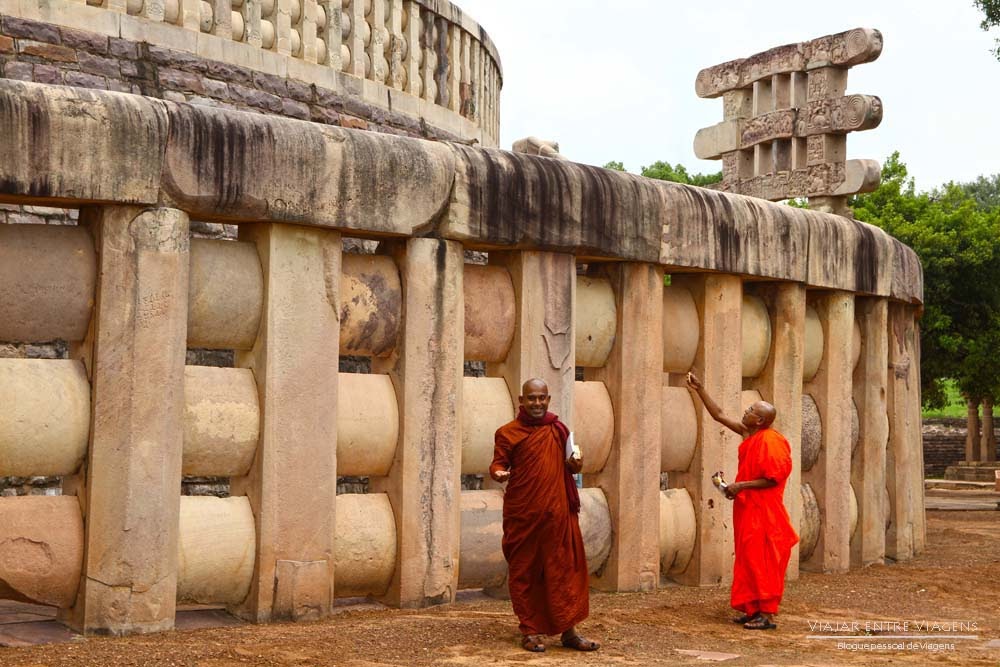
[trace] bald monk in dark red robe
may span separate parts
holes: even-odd
[[[783,502],[785,485],[792,468],[790,447],[786,439],[771,427],[776,415],[775,406],[760,400],[747,408],[739,422],[724,416],[695,375],[688,373],[687,385],[696,392],[713,418],[744,438],[738,453],[738,473],[735,481],[726,488],[726,496],[734,501],[733,515],[735,543],[734,574],[731,595],[731,606],[743,614],[733,620],[752,630],[777,628],[772,618],[777,612],[784,590],[785,574],[792,547],[799,541]]]
[[[580,501],[573,474],[582,470],[582,458],[566,457],[565,451],[568,429],[548,408],[550,400],[547,386],[543,380],[533,379],[523,384],[518,418],[496,430],[494,458],[490,468],[491,477],[498,482],[507,482],[504,498],[502,549],[508,564],[508,585],[513,608],[520,621],[523,649],[534,652],[545,651],[544,635],[560,634],[563,646],[582,651],[596,651],[600,644],[581,637],[574,627],[589,615],[589,577],[583,541],[578,519]]]

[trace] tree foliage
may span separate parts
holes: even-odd
[[[675,165],[658,160],[651,165],[641,167],[640,174],[644,177],[699,186],[705,186],[722,181],[722,171],[713,174],[689,173],[686,167],[679,163]],[[622,162],[618,161],[610,161],[604,165],[604,168],[620,171],[626,171]]]
[[[993,28],[1000,26],[1000,0],[974,0],[974,5],[983,12],[985,18],[981,21],[980,26],[984,31],[988,31]],[[1000,39],[998,39],[996,48],[994,54],[1000,61]]]
[[[924,271],[925,310],[921,325],[921,381],[924,403],[929,407],[940,407],[945,403],[944,380],[952,378],[966,397],[996,399],[1000,393],[1000,379],[996,370],[996,360],[1000,347],[1000,209],[986,205],[997,193],[995,188],[977,186],[997,182],[997,177],[980,178],[971,185],[948,184],[930,192],[917,192],[897,151],[886,162],[882,170],[882,183],[875,192],[854,197],[850,203],[857,218],[880,227],[911,247],[920,257]]]

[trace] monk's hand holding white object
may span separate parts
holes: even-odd
[[[509,470],[501,470],[495,472],[492,476],[495,481],[501,483],[507,482],[511,474]]]
[[[574,455],[567,459],[566,460],[566,465],[569,470],[572,474],[576,474],[582,472],[582,455],[578,455],[574,454]]]

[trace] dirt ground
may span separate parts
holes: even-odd
[[[576,663],[590,665],[712,665],[691,652],[736,654],[719,665],[923,665],[1000,666],[1000,511],[929,511],[927,552],[912,562],[873,567],[839,576],[804,573],[799,580],[789,584],[776,631],[750,632],[729,622],[728,590],[670,587],[651,594],[592,594],[590,619],[581,627],[585,634],[604,643],[602,651],[583,655],[557,647],[553,640],[545,654],[530,654],[518,648],[516,623],[507,602],[476,596],[454,605],[415,611],[383,610],[346,610],[325,622],[192,630],[129,638],[88,638],[65,644],[0,649],[0,665],[41,667],[144,666],[236,667],[242,665],[372,667],[406,665],[548,665]],[[811,639],[806,636],[830,632],[809,625],[820,621],[848,623],[871,621],[910,622],[909,633],[936,636],[912,648],[865,649],[861,643],[906,644],[877,634],[854,642],[856,649],[838,648],[838,640]],[[963,623],[960,634],[979,636],[976,640],[947,639],[945,623]],[[915,622],[937,622],[929,631],[916,630]],[[928,650],[929,643],[945,645],[945,650]]]

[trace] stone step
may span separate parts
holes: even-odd
[[[994,489],[994,483],[988,482],[945,479],[925,479],[925,489],[956,490],[984,490],[988,491]]]
[[[950,480],[973,481],[995,483],[997,470],[1000,470],[1000,464],[986,465],[981,464],[973,466],[965,465],[949,466],[945,472],[945,479]]]

